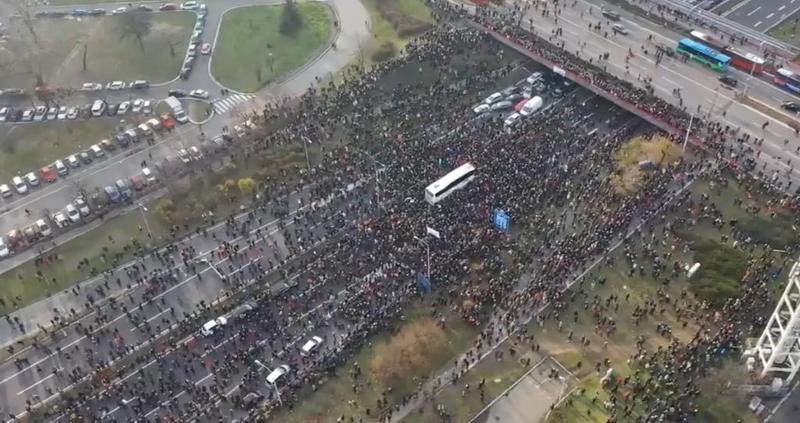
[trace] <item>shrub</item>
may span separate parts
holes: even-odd
[[[395,45],[390,41],[385,41],[377,50],[372,53],[371,57],[374,62],[381,62],[393,58],[397,53],[397,49]]]
[[[294,1],[292,0],[287,0],[282,10],[279,32],[286,36],[293,37],[297,35],[303,26],[303,19]]]

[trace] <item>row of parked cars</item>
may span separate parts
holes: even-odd
[[[145,80],[137,80],[129,82],[122,81],[116,80],[118,81],[111,81],[104,84],[100,82],[84,82],[79,90],[86,92],[95,92],[103,90],[117,91],[124,89],[144,89],[150,87],[149,81]]]
[[[38,219],[21,229],[13,229],[4,236],[0,236],[0,260],[41,240],[53,236],[56,230],[60,230],[89,221],[94,212],[103,210],[117,203],[121,203],[132,199],[134,191],[140,192],[156,184],[158,180],[151,170],[145,167],[140,173],[131,177],[127,180],[119,179],[104,188],[102,192],[94,192],[85,197],[83,195],[79,196],[59,210],[52,214]],[[14,183],[17,190],[27,192],[27,183],[33,180],[37,186],[39,183],[35,175],[30,174],[25,176],[24,182],[20,177],[14,177]],[[0,188],[5,193],[9,188],[4,183]],[[42,168],[42,172],[52,172],[51,167]]]
[[[546,90],[546,86],[543,72],[533,72],[530,76],[516,84],[501,91],[493,93],[481,102],[473,107],[473,112],[479,116],[488,116],[492,112],[505,112],[513,109],[513,112],[504,119],[505,126],[513,126],[522,118],[530,116],[540,109],[543,105],[543,101],[541,97],[534,94],[542,93]],[[562,90],[556,86],[555,90]]]
[[[84,165],[90,164],[95,160],[104,158],[107,151],[114,151],[118,146],[124,148],[133,143],[137,143],[143,139],[153,137],[156,133],[166,127],[171,127],[175,124],[171,117],[167,115],[158,120],[154,118],[133,128],[120,132],[111,139],[104,139],[85,150],[43,167],[37,172],[32,171],[20,176],[16,176],[12,178],[11,184],[0,184],[0,197],[5,198],[11,197],[15,193],[19,195],[25,195],[31,190],[40,186],[42,181],[49,183],[56,182],[59,177],[66,177],[73,169],[77,169]]]
[[[82,117],[121,116],[130,112],[134,113],[151,114],[153,109],[153,100],[139,98],[132,101],[126,101],[116,104],[111,104],[99,99],[94,101],[91,105],[75,106],[70,107],[64,106],[55,106],[47,107],[42,105],[34,107],[16,109],[10,106],[0,107],[0,122],[32,122],[72,120]]]
[[[206,22],[207,10],[205,4],[197,4],[197,2],[186,2],[181,6],[192,8],[184,10],[196,10],[197,18],[182,67],[180,73],[180,77],[185,80],[189,78],[199,51],[203,55],[211,54],[211,45],[207,43],[202,43],[202,37]]]
[[[62,10],[40,11],[33,15],[38,18],[57,18],[69,16],[75,17],[94,16],[119,15],[134,12],[150,12],[154,11],[153,7],[146,4],[141,4],[135,7],[130,5],[118,7],[109,12],[103,8],[94,8],[90,9],[82,8],[77,8],[70,11]],[[180,6],[174,3],[166,3],[161,5],[158,9],[160,11],[190,10],[196,10],[202,7],[204,11],[206,6],[195,1],[188,1],[181,4]]]

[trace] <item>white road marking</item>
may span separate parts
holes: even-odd
[[[18,392],[17,395],[21,395],[27,391],[46,381],[54,376],[51,372],[51,374],[41,379],[29,386]]]
[[[754,26],[756,28],[762,24],[762,21],[758,21]]]
[[[783,5],[779,7],[778,10],[779,11],[781,11],[785,9],[786,7],[786,5]]]
[[[774,13],[769,13],[771,14],[767,15],[765,19],[769,20],[770,19],[776,14]]]
[[[759,6],[757,7],[747,14],[747,16],[751,16],[763,7]]]

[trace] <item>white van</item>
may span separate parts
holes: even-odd
[[[24,194],[28,192],[28,187],[27,185],[22,178],[18,176],[15,176],[12,178],[12,182],[18,194]]]
[[[279,366],[272,371],[266,378],[266,382],[271,385],[275,384],[277,380],[283,376],[290,371],[290,367],[284,364]]]

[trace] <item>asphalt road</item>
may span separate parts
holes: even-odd
[[[12,229],[23,227],[39,218],[46,212],[53,213],[61,209],[75,197],[81,188],[91,191],[96,187],[102,188],[118,179],[126,179],[138,173],[143,160],[151,163],[170,158],[175,158],[178,150],[194,145],[199,145],[201,141],[200,128],[194,125],[183,125],[167,136],[157,139],[155,146],[141,146],[122,151],[117,150],[116,154],[87,166],[52,184],[42,186],[23,196],[15,195],[7,199],[0,199],[0,234],[5,234]],[[330,0],[328,4],[335,10],[340,29],[336,41],[336,49],[326,49],[320,56],[279,83],[267,87],[257,94],[261,102],[303,93],[312,85],[348,64],[357,54],[370,35],[368,27],[369,16],[360,1]],[[163,98],[170,87],[187,89],[202,88],[210,92],[213,100],[232,106],[216,110],[230,112],[235,102],[226,101],[235,96],[241,100],[241,96],[235,95],[218,98],[219,88],[208,73],[208,56],[200,56],[189,81],[178,80],[168,87],[153,87],[135,92],[120,92],[121,99],[127,100],[129,95],[141,96],[145,98]],[[212,40],[224,11],[234,7],[253,4],[272,4],[281,2],[270,1],[235,0],[224,4],[210,1],[205,34],[206,40]],[[217,116],[202,125],[202,131],[209,137],[219,134],[228,123],[226,118]],[[92,4],[91,7],[104,7],[108,10],[118,7],[120,3]],[[250,109],[256,106],[257,102],[243,103],[240,107]],[[87,140],[86,147],[101,140]],[[72,5],[66,8],[71,10],[82,6]],[[31,217],[24,213],[26,209],[32,212]]]
[[[777,25],[800,10],[800,1],[796,0],[743,0],[739,2],[731,1],[726,7],[726,11],[721,13],[722,16],[751,28],[764,32]]]
[[[108,279],[108,289],[117,289],[117,278],[122,286],[131,285],[119,300],[85,316],[65,330],[54,343],[44,348],[27,348],[0,365],[0,396],[7,412],[21,413],[27,401],[45,400],[80,378],[84,372],[100,363],[109,362],[131,352],[126,348],[152,340],[153,335],[163,332],[186,312],[192,312],[202,301],[209,304],[226,291],[230,292],[233,282],[240,278],[248,280],[259,278],[265,272],[281,275],[288,257],[345,227],[342,216],[347,216],[348,205],[371,196],[372,186],[360,184],[352,187],[347,197],[340,195],[317,199],[312,207],[309,188],[278,203],[273,204],[256,214],[248,226],[243,219],[234,226],[220,225],[206,236],[196,236],[180,245],[180,250],[165,254],[160,258],[152,256],[138,262],[139,272],[119,271]],[[218,255],[223,241],[241,246],[240,254]],[[166,275],[160,283],[153,279],[154,275]],[[137,277],[146,277],[148,282],[137,284]],[[90,331],[77,331],[78,323]],[[90,362],[87,352],[90,348],[92,352]],[[183,262],[182,254],[190,258]],[[56,375],[52,369],[60,369]]]
[[[563,28],[563,35],[552,39],[564,42],[567,50],[581,52],[581,56],[597,59],[602,53],[609,53],[610,57],[604,63],[608,72],[639,86],[644,86],[643,78],[650,77],[658,95],[674,104],[686,106],[688,112],[696,111],[699,104],[701,116],[710,114],[717,121],[765,139],[763,145],[749,147],[761,152],[758,159],[765,176],[776,181],[792,181],[794,188],[800,186],[800,172],[793,167],[800,162],[800,155],[795,151],[800,145],[800,137],[787,125],[734,100],[734,92],[719,83],[718,74],[694,62],[683,63],[677,58],[666,58],[656,67],[654,59],[655,47],[646,40],[651,34],[655,41],[670,46],[676,45],[680,36],[641,18],[622,12],[621,23],[631,31],[628,35],[612,35],[607,19],[598,19],[597,5],[580,0],[575,7],[565,7],[558,17],[558,26]],[[763,80],[754,78],[750,81],[749,95],[777,108],[781,101],[798,99]],[[538,34],[550,34],[556,27],[552,15],[543,18],[541,12],[532,9],[525,17],[525,22],[531,18]],[[732,68],[731,72],[740,80],[740,88],[749,82],[746,74]],[[603,27],[600,31],[590,30],[588,25],[602,22]],[[630,50],[636,55],[627,64],[625,59]],[[642,52],[642,46],[649,46],[650,54],[645,56]],[[672,92],[680,87],[682,100]],[[762,124],[769,122],[768,126],[762,130]]]

